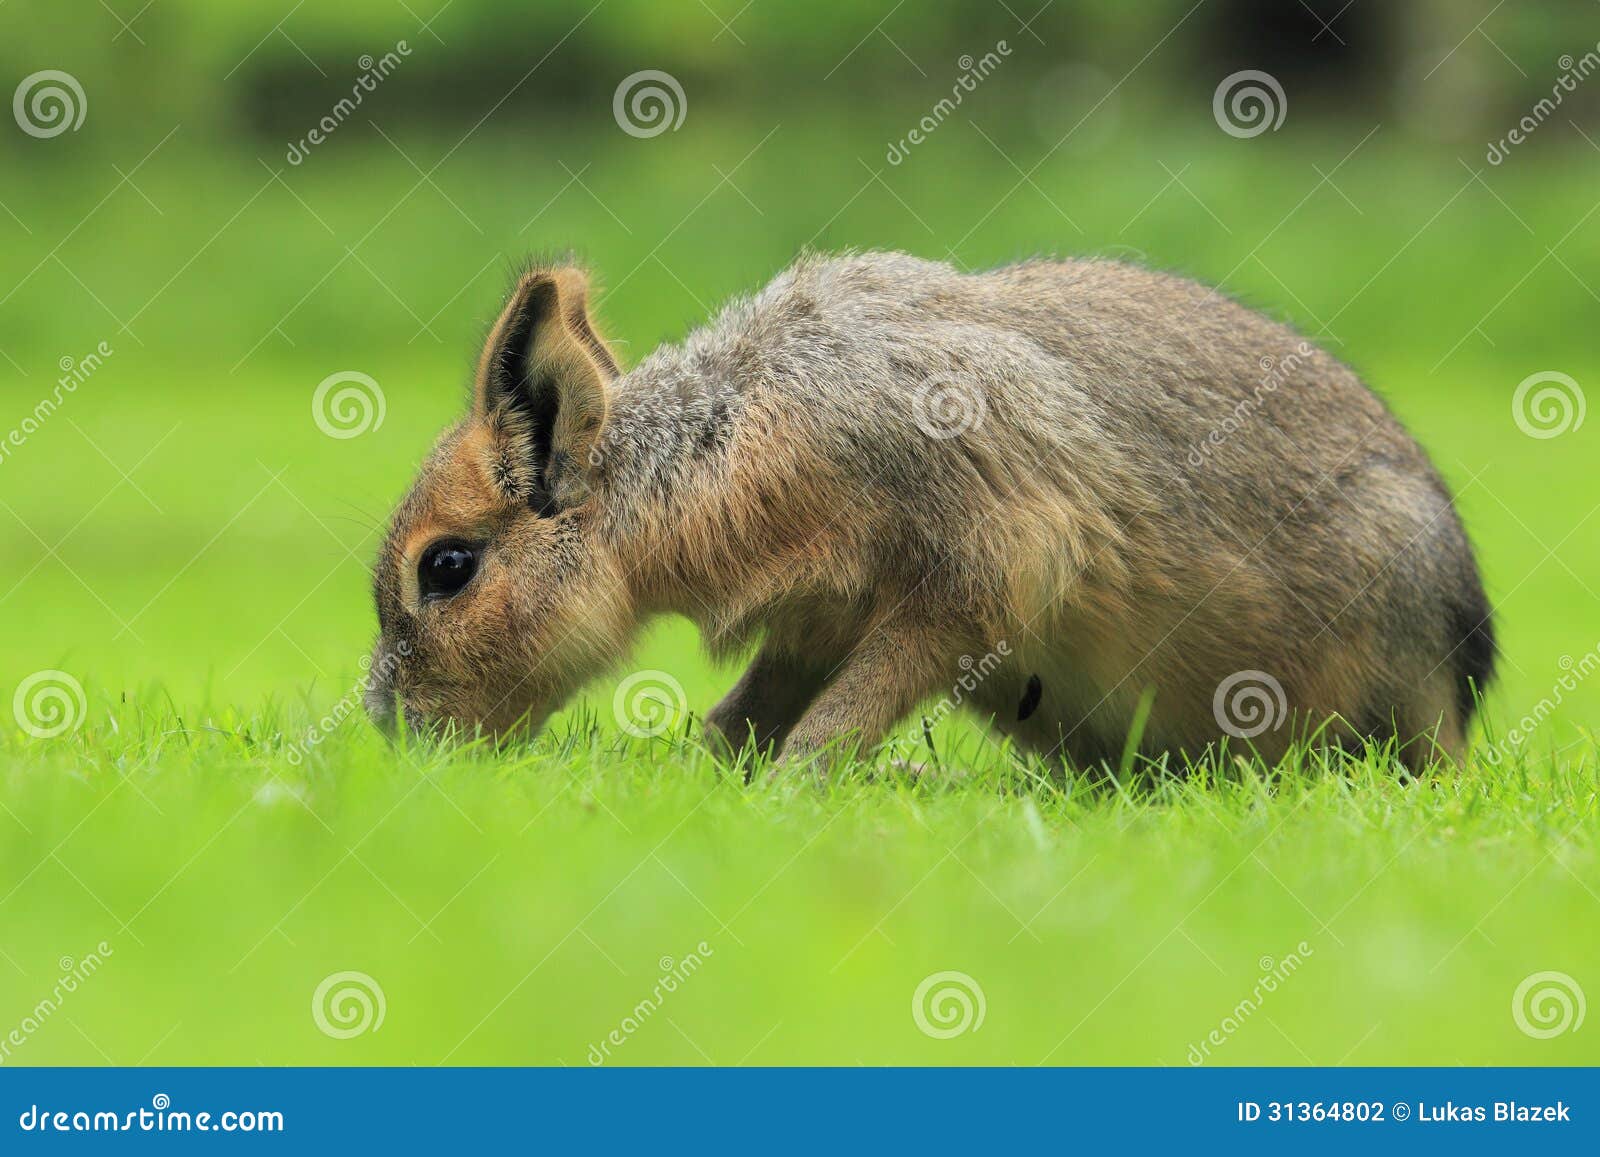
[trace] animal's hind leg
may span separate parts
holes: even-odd
[[[1442,764],[1459,764],[1465,754],[1466,740],[1452,686],[1442,672],[1418,687],[1415,700],[1396,711],[1393,731],[1398,740],[1400,761],[1412,774],[1421,774]]]
[[[1443,764],[1460,764],[1465,753],[1466,743],[1453,708],[1447,706],[1436,720],[1425,727],[1411,731],[1409,735],[1402,733],[1399,754],[1402,763],[1412,774],[1421,774]]]

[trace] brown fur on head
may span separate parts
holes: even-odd
[[[521,726],[536,728],[582,683],[626,647],[635,617],[614,556],[595,536],[592,494],[596,443],[607,417],[607,393],[618,369],[587,315],[587,277],[575,267],[538,267],[521,276],[487,340],[476,371],[470,413],[440,438],[394,517],[374,574],[374,589],[381,630],[369,674],[368,709],[381,724],[393,724],[397,706],[411,722],[431,727],[447,722],[500,735]]]

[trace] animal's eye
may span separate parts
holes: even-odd
[[[456,541],[445,541],[431,544],[424,553],[418,567],[419,590],[423,598],[443,598],[456,594],[467,584],[476,572],[478,561],[477,549],[471,545]]]

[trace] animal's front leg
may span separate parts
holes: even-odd
[[[856,744],[863,751],[883,741],[895,724],[937,688],[948,665],[943,662],[938,632],[920,624],[896,621],[877,625],[863,637],[792,731],[782,753],[788,763],[803,761],[834,744]]]
[[[798,656],[765,642],[737,683],[705,718],[707,737],[730,753],[751,741],[758,748],[779,747],[816,697],[837,664],[830,661]]]

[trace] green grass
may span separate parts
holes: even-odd
[[[1600,382],[1584,279],[1600,254],[1591,154],[1533,152],[1475,181],[1457,161],[1386,130],[1359,148],[1366,125],[1234,142],[1199,122],[1073,139],[1026,184],[967,124],[949,123],[898,169],[876,161],[923,106],[724,120],[700,106],[668,148],[602,137],[607,118],[532,139],[475,136],[422,187],[401,155],[358,126],[278,182],[250,154],[164,145],[126,188],[107,164],[54,149],[4,201],[30,231],[7,233],[6,378],[0,428],[14,426],[72,358],[109,339],[116,353],[0,467],[0,930],[0,1040],[53,990],[60,960],[109,945],[105,964],[4,1063],[587,1063],[588,1052],[653,992],[662,962],[708,946],[702,967],[618,1048],[616,1063],[1142,1063],[1179,1065],[1303,941],[1301,967],[1212,1052],[1211,1063],[1595,1063],[1594,1031],[1533,1040],[1512,1021],[1512,992],[1531,973],[1561,970],[1600,995],[1598,679],[1560,680],[1600,643],[1594,423],[1549,442],[1524,437],[1510,418],[1511,391],[1537,370]],[[469,357],[515,252],[576,243],[602,276],[601,312],[629,362],[783,266],[799,245],[900,247],[981,266],[1033,251],[1124,252],[1210,279],[1317,334],[1365,372],[1435,455],[1478,542],[1506,653],[1480,752],[1523,716],[1553,706],[1513,757],[1406,784],[1387,765],[1242,767],[1181,781],[1126,775],[1114,783],[1015,762],[968,719],[940,724],[941,772],[911,778],[882,759],[815,781],[729,775],[685,743],[620,737],[606,680],[529,749],[392,752],[355,717],[296,763],[294,741],[350,692],[374,629],[364,573],[377,528],[430,437],[460,406]],[[371,373],[386,392],[385,424],[355,440],[331,441],[310,420],[312,388],[345,368]],[[688,624],[666,621],[619,671],[668,670],[702,713],[734,677],[702,660]],[[346,1041],[324,1036],[310,1014],[318,982],[343,969],[370,974],[387,998],[382,1029]],[[68,671],[86,691],[80,728],[36,740],[4,709],[14,687],[44,668]],[[971,975],[986,996],[982,1029],[942,1041],[917,1030],[911,997],[925,977],[951,969]],[[977,106],[971,117],[1027,166],[1067,128]],[[426,169],[456,141],[397,135]],[[126,172],[162,137],[162,124],[114,158]]]
[[[1272,778],[1241,764],[1224,776],[1117,786],[1018,765],[996,753],[944,752],[945,775],[910,776],[885,764],[839,770],[829,781],[758,776],[750,787],[679,742],[609,740],[581,727],[505,758],[480,751],[392,753],[364,727],[342,728],[298,768],[285,762],[285,739],[307,721],[300,712],[179,719],[151,702],[98,707],[75,741],[32,750],[2,785],[13,831],[3,850],[9,994],[47,993],[58,955],[81,956],[103,938],[113,950],[99,972],[13,1057],[17,1063],[588,1063],[589,1051],[653,992],[663,959],[699,952],[704,963],[612,1056],[618,1063],[1182,1063],[1290,953],[1300,965],[1211,1055],[1214,1063],[1593,1063],[1589,1035],[1533,1041],[1513,1025],[1510,994],[1529,973],[1554,968],[1582,977],[1600,950],[1595,891],[1596,751],[1569,752],[1559,767],[1518,761],[1406,785],[1383,765],[1321,766],[1312,758]],[[387,998],[382,1029],[347,1041],[322,1036],[309,1014],[311,993],[326,975],[354,968],[375,978]],[[951,969],[970,975],[986,997],[982,1029],[949,1040],[925,1037],[911,1018],[912,993],[926,976]]]

